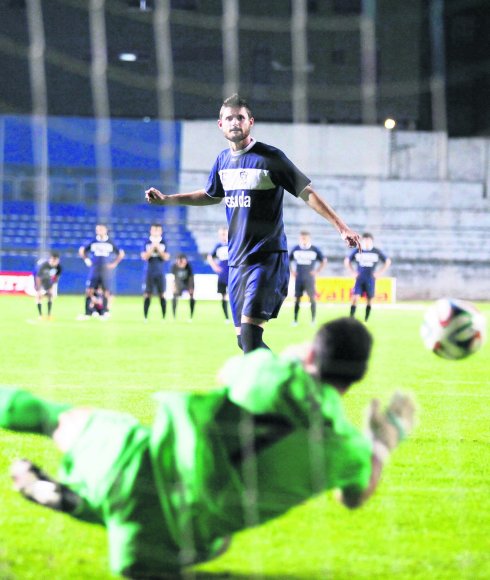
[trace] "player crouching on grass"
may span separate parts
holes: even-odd
[[[376,490],[384,462],[403,437],[411,431],[414,421],[414,405],[408,396],[396,393],[383,413],[377,400],[370,404],[366,436],[350,424],[345,416],[341,396],[365,374],[373,340],[363,324],[355,319],[342,318],[323,325],[301,355],[288,353],[276,355],[264,348],[230,360],[219,373],[223,387],[205,394],[159,393],[157,415],[152,427],[143,426],[129,414],[80,408],[46,402],[22,390],[0,389],[0,427],[50,435],[63,453],[58,483],[27,460],[15,461],[11,472],[15,488],[28,499],[80,519],[105,525],[108,532],[111,570],[130,577],[179,577],[181,568],[216,557],[227,547],[230,534],[276,517],[324,490],[339,489],[341,501],[350,508],[358,507]]]

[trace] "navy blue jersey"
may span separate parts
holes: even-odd
[[[387,258],[383,252],[374,247],[370,250],[365,250],[361,252],[357,249],[353,250],[349,257],[350,264],[356,262],[357,266],[358,276],[367,278],[372,277],[379,262],[386,262]]]
[[[43,283],[52,283],[56,281],[59,277],[62,271],[62,267],[59,263],[56,267],[51,265],[48,260],[39,260],[36,265],[36,268],[34,274],[35,276],[40,278]]]
[[[320,249],[313,245],[307,247],[303,247],[298,244],[292,250],[289,257],[292,264],[295,264],[297,276],[299,277],[308,276],[313,270],[316,262],[321,263],[325,259]]]
[[[145,261],[145,271],[153,273],[158,273],[163,272],[163,268],[165,261],[154,247],[149,259]],[[148,237],[143,246],[142,251],[145,252],[149,251],[154,241],[157,241],[160,249],[162,252],[166,252],[166,244],[164,239],[154,240],[150,237]]]
[[[92,261],[92,268],[95,270],[103,269],[106,265],[112,261],[113,254],[118,255],[120,250],[110,237],[103,238],[98,236],[84,247],[84,251]]]
[[[283,222],[283,199],[285,190],[297,197],[311,182],[279,149],[254,140],[243,150],[235,152],[230,149],[225,150],[218,156],[209,176],[205,191],[212,198],[224,198],[229,229],[229,266],[237,266],[246,262],[250,255],[259,252],[287,252],[287,244]]]
[[[221,272],[217,275],[220,281],[226,282],[228,278],[228,243],[218,242],[211,253],[211,257],[216,261],[218,265],[221,268]]]

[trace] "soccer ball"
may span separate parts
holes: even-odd
[[[472,303],[457,299],[442,298],[438,300],[427,309],[421,329],[421,337],[426,347],[440,357],[453,360],[465,358],[479,350],[485,341],[486,335],[486,322],[484,316]]]

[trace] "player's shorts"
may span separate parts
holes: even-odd
[[[91,270],[86,284],[87,288],[91,289],[95,289],[99,287],[105,290],[111,290],[111,283],[112,277],[110,271],[106,269],[102,270],[96,269],[98,270]]]
[[[367,278],[362,276],[362,278],[358,276],[355,283],[353,291],[354,296],[355,295],[361,296],[365,293],[368,298],[373,298],[375,294],[375,278],[371,276]]]
[[[305,275],[297,276],[295,280],[295,298],[300,298],[305,292],[309,297],[310,299],[314,299],[315,295],[315,277],[310,274]]]
[[[228,281],[223,281],[219,279],[218,278],[217,289],[217,293],[222,294],[226,294],[227,292],[228,285]]]
[[[49,277],[48,279],[42,278],[40,281],[40,283],[41,289],[47,292],[51,290],[53,286],[53,282]]]
[[[272,252],[270,253],[257,253],[252,255],[246,264],[235,267],[230,267],[228,285],[230,305],[235,326],[241,326],[241,315],[264,320],[268,320],[277,317],[283,302],[287,295],[289,279],[289,258],[287,252]]]
[[[63,457],[60,469],[60,480],[81,496],[86,505],[80,512],[71,515],[83,520],[102,523],[106,526],[108,534],[111,570],[116,573],[134,576],[144,573],[153,577],[163,570],[178,568],[179,549],[172,540],[161,505],[153,473],[150,454],[150,429],[141,425],[134,417],[126,414],[107,411],[94,411],[84,429],[72,447]]]
[[[184,291],[191,292],[194,290],[194,281],[193,276],[186,281],[182,281],[177,279],[175,279],[175,290],[174,295],[179,296],[181,296]]]
[[[165,275],[161,272],[157,272],[153,273],[148,271],[145,281],[143,285],[143,292],[147,293],[151,295],[155,290],[160,295],[164,294],[166,287]]]

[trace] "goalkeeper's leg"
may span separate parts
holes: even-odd
[[[59,417],[62,413],[71,408],[72,405],[49,402],[38,397],[26,391],[19,389],[0,387],[0,427],[11,430],[43,434],[50,436],[58,426]]]

